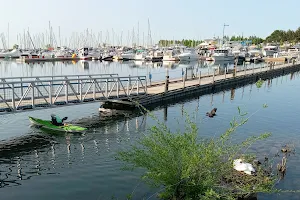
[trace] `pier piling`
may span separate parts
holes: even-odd
[[[168,91],[169,81],[169,73],[167,68],[166,72],[166,76],[165,85],[165,93],[169,92]]]

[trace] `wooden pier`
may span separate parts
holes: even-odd
[[[26,109],[46,108],[50,108],[59,106],[80,104],[90,102],[103,101],[115,99],[127,99],[132,100],[146,107],[178,99],[182,99],[192,95],[200,95],[219,92],[220,91],[238,87],[244,85],[254,83],[260,79],[269,79],[298,71],[300,71],[300,62],[295,62],[280,65],[266,64],[256,69],[254,65],[250,68],[239,69],[216,68],[208,74],[193,74],[192,77],[187,77],[187,73],[178,79],[169,80],[168,73],[166,73],[166,80],[149,84],[145,76],[138,76],[120,77],[116,74],[83,75],[56,77],[20,77],[4,79],[0,80],[0,112],[4,113],[13,111],[13,112]]]
[[[157,104],[161,105],[165,102],[173,100],[181,100],[190,96],[198,95],[202,95],[219,92],[221,91],[239,87],[257,82],[260,79],[264,80],[269,79],[295,72],[300,70],[300,62],[291,63],[278,65],[265,65],[264,67],[240,70],[241,71],[233,71],[233,73],[226,73],[220,74],[217,70],[211,74],[207,74],[203,76],[199,75],[193,78],[187,80],[183,79],[172,80],[158,83],[154,83],[152,86],[148,86],[147,95],[140,97],[139,96],[133,99],[133,100],[146,107],[150,105]]]

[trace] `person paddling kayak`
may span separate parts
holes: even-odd
[[[51,123],[56,126],[63,126],[66,124],[62,123],[66,120],[67,120],[68,117],[64,117],[62,120],[59,116],[54,115],[56,114],[51,114]]]

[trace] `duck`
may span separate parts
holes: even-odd
[[[253,175],[255,172],[255,170],[253,166],[251,165],[253,164],[247,163],[242,161],[242,159],[235,159],[233,162],[234,167],[233,167],[235,170],[243,172],[249,175]]]
[[[207,116],[211,118],[215,116],[216,114],[217,108],[213,108],[211,111],[206,113],[206,117]]]

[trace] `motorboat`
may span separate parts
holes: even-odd
[[[158,50],[151,50],[151,52],[150,50],[148,54],[145,59],[145,60],[149,61],[158,62],[156,61],[161,61],[163,58],[163,52]]]
[[[17,49],[13,49],[13,50],[5,52],[1,52],[0,54],[0,58],[19,58],[21,56],[22,52],[21,50]]]
[[[146,59],[147,53],[145,51],[141,50],[137,50],[137,51],[134,57],[134,60],[142,61]]]
[[[179,61],[180,59],[179,60],[180,51],[175,49],[171,49],[173,50],[168,50],[165,52],[162,60],[165,61]]]
[[[196,53],[195,49],[190,48],[186,48],[184,52],[178,55],[178,56],[181,62],[182,61],[192,61],[199,60],[199,56],[200,57],[198,53]]]
[[[213,53],[212,58],[216,61],[234,61],[235,57],[229,49],[215,49]]]
[[[263,55],[263,56],[268,57],[273,57],[274,54],[278,53],[279,49],[278,46],[275,46],[271,45],[269,46],[265,46],[262,51]]]
[[[128,50],[130,51],[127,51],[123,53],[122,52],[120,56],[122,60],[134,60],[135,56],[135,52],[132,50]]]

